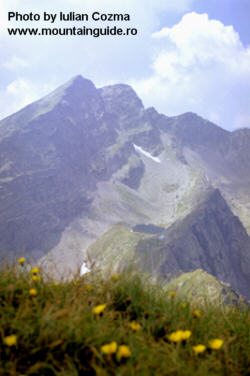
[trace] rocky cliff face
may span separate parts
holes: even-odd
[[[98,90],[90,81],[78,76],[71,81],[48,96],[0,122],[0,153],[1,167],[0,171],[1,207],[0,231],[1,237],[0,244],[1,254],[8,257],[14,254],[25,251],[35,257],[46,254],[51,250],[55,250],[55,259],[52,253],[53,263],[58,257],[65,260],[72,251],[80,263],[85,247],[111,226],[122,220],[135,224],[153,219],[166,222],[171,215],[174,219],[174,206],[171,202],[176,192],[180,187],[180,180],[185,179],[185,190],[190,192],[187,183],[196,179],[191,170],[176,159],[173,150],[166,153],[161,135],[160,127],[156,126],[156,118],[162,124],[162,117],[154,111],[145,111],[141,102],[132,89],[126,85],[116,85]],[[160,153],[168,154],[168,158],[163,156],[161,165],[149,157]],[[162,195],[167,196],[165,207],[159,213],[159,205]],[[69,263],[76,269],[76,265],[70,255]],[[164,176],[165,168],[169,165],[169,176]],[[160,191],[159,198],[155,200],[155,191]],[[152,184],[153,177],[158,183],[158,187]],[[172,143],[168,136],[164,142]],[[179,170],[178,175],[173,170]],[[191,207],[191,201],[186,205]]]
[[[190,214],[180,221],[178,221],[174,224],[162,234],[146,239],[140,241],[136,247],[136,251],[141,259],[140,265],[151,273],[165,276],[168,278],[175,276],[181,273],[201,268],[214,276],[219,280],[230,283],[233,288],[250,298],[250,275],[249,271],[250,259],[250,240],[246,231],[237,217],[233,215],[230,209],[218,190],[216,190],[209,194],[207,199],[202,203]]]
[[[152,224],[162,227],[171,234],[190,233],[189,253],[194,246],[199,256],[195,257],[195,267],[202,267],[202,263],[209,264],[212,274],[221,273],[221,280],[230,274],[230,282],[237,273],[249,274],[249,237],[230,210],[239,217],[245,227],[249,230],[250,207],[247,201],[250,193],[249,163],[249,130],[243,130],[231,133],[224,130],[192,113],[171,117],[160,114],[153,108],[146,109],[131,87],[121,84],[97,89],[91,81],[78,76],[49,95],[0,122],[0,256],[10,258],[24,251],[36,259],[44,255],[42,260],[47,268],[58,266],[58,273],[65,273],[66,269],[76,271],[86,257],[86,250],[95,240],[118,224],[123,224],[128,231],[137,225]],[[205,202],[210,191],[215,188],[219,188],[228,205],[223,218],[221,213],[207,215],[200,221],[195,221],[192,230],[188,224],[196,207]],[[178,256],[173,263],[173,273],[183,267]],[[218,271],[209,258],[215,257],[214,264],[222,260],[223,266]],[[221,258],[211,254],[212,247],[222,254]],[[152,236],[151,242],[157,255],[158,249]],[[230,218],[229,224],[219,228],[219,224],[226,223],[226,218]],[[169,272],[163,265],[159,273]],[[184,265],[191,267],[189,256]],[[235,258],[229,262],[229,256],[232,252]],[[221,209],[223,199],[219,194],[219,199]]]
[[[210,184],[220,189],[234,213],[239,216],[250,235],[250,208],[249,204],[250,186],[250,176],[248,172],[250,169],[250,156],[249,151],[250,133],[250,129],[243,129],[232,132],[228,132],[192,113],[187,113],[168,120],[170,127],[170,131],[176,143],[179,152],[188,165],[196,169],[202,170]]]
[[[45,108],[49,99],[33,104],[14,116],[4,120],[0,126],[2,133],[0,152],[1,168],[0,182],[1,186],[1,214],[0,231],[1,235],[0,248],[2,252],[18,252],[24,249],[40,254],[46,253],[57,244],[64,229],[79,215],[86,215],[91,204],[91,198],[88,192],[95,189],[97,183],[100,179],[107,179],[113,173],[108,164],[103,164],[102,151],[116,140],[116,129],[107,129],[106,124],[112,120],[105,114],[103,101],[94,86],[90,81],[77,77],[63,92],[59,101],[46,112]],[[59,94],[55,93],[50,99],[52,103]],[[10,133],[12,123],[14,127]]]

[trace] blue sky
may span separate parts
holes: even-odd
[[[35,100],[47,94],[61,84],[78,74],[92,80],[97,87],[121,82],[131,84],[143,101],[145,106],[153,106],[159,111],[170,116],[189,111],[194,112],[229,130],[250,126],[250,0],[113,0],[45,0],[41,1],[27,0],[0,0],[0,119],[16,111]],[[17,37],[9,36],[6,27],[42,27],[45,23],[15,22],[7,22],[8,11],[43,13],[45,11],[53,13],[74,11],[78,13],[91,13],[96,10],[102,13],[129,13],[132,20],[128,23],[121,23],[123,27],[137,27],[138,36],[122,37],[103,37],[99,38],[85,37]],[[81,23],[56,23],[55,27],[83,26]],[[114,26],[114,23],[96,23],[94,27]]]

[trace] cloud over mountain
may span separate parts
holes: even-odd
[[[123,1],[99,0],[87,0],[83,2],[79,0],[45,1],[39,5],[31,1],[11,0],[7,2],[0,0],[0,33],[1,53],[0,74],[2,78],[0,89],[0,119],[19,109],[29,102],[23,100],[23,96],[33,101],[46,94],[71,77],[80,73],[93,79],[99,87],[110,83],[127,82],[133,85],[146,105],[153,105],[159,110],[168,115],[190,111],[198,113],[227,129],[249,126],[250,122],[249,103],[250,71],[250,48],[243,45],[239,36],[233,26],[226,26],[220,21],[209,18],[207,14],[199,14],[191,11],[194,7],[194,0],[162,1]],[[17,11],[21,13],[66,12],[86,13],[90,14],[95,11],[106,13],[129,13],[132,21],[121,23],[111,23],[112,26],[122,24],[123,27],[134,27],[138,29],[138,35],[131,37],[62,37],[58,36],[48,37],[15,37],[7,35],[7,27],[48,27],[48,23],[40,22],[7,22],[8,11]],[[61,27],[84,26],[82,22],[58,22],[58,17],[52,27]],[[10,94],[9,87],[18,86],[20,82],[24,83],[23,89]],[[89,21],[85,26],[102,27],[104,23]]]
[[[238,34],[232,26],[226,26],[216,20],[210,20],[206,14],[192,13],[185,14],[179,23],[170,28],[165,27],[152,35],[157,47],[152,58],[152,74],[143,80],[133,82],[134,87],[143,98],[145,103],[154,103],[159,110],[170,115],[183,111],[192,111],[197,112],[226,128],[235,128],[250,125],[249,108],[249,99],[246,92],[250,90],[250,48],[242,45]]]

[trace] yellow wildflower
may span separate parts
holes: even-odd
[[[29,294],[32,296],[36,296],[37,294],[37,290],[33,288],[29,290]]]
[[[101,349],[102,353],[106,355],[110,355],[116,353],[117,347],[117,343],[114,341],[110,343],[102,346]]]
[[[59,283],[55,281],[56,282],[53,282],[54,287],[55,286],[58,286],[59,284]]]
[[[26,259],[23,257],[19,259],[18,262],[20,265],[23,265]]]
[[[17,336],[15,335],[10,335],[8,336],[3,339],[5,344],[8,346],[13,346],[17,344]]]
[[[93,308],[92,312],[97,315],[98,315],[102,314],[106,307],[106,304],[102,304],[100,305],[99,305]]]
[[[212,349],[216,350],[220,349],[224,342],[222,339],[212,339],[214,340],[210,340],[209,343],[209,347]]]
[[[184,330],[186,331],[182,331],[182,340],[186,340],[190,338],[191,334],[192,334],[190,330]]]
[[[117,281],[119,279],[119,275],[117,274],[113,274],[110,279],[113,281]]]
[[[37,266],[35,267],[33,267],[30,271],[33,275],[37,274],[41,271],[40,270]]]
[[[199,310],[194,310],[193,313],[193,317],[196,318],[200,318],[201,315]]]
[[[33,275],[32,278],[32,280],[36,282],[40,282],[41,281],[41,277],[37,275]]]
[[[168,334],[168,338],[171,342],[175,342],[176,343],[182,341],[183,337],[182,339],[182,332],[183,331],[179,330],[175,332],[172,332],[169,336]]]
[[[184,341],[190,338],[191,334],[192,334],[190,330],[184,330],[186,331],[181,330],[177,330],[179,331],[173,332],[169,335],[168,334],[168,339],[172,342],[178,343],[176,342]]]
[[[186,308],[187,306],[187,304],[186,303],[182,303],[180,304],[181,308]]]
[[[200,344],[196,346],[193,346],[193,351],[194,349],[195,355],[197,355],[202,353],[206,350],[206,346],[201,344]]]
[[[169,293],[168,291],[168,296],[172,298],[174,298],[176,294],[176,292],[174,291],[170,291]]]
[[[122,346],[119,346],[117,354],[117,357],[119,360],[123,358],[127,358],[131,356],[131,351],[129,347],[125,345],[120,345]]]
[[[129,325],[132,330],[135,331],[140,331],[141,329],[141,328],[140,324],[135,322],[136,321],[132,321]]]

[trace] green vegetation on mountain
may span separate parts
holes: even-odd
[[[224,283],[219,281],[213,276],[200,269],[187,273],[184,273],[169,282],[164,289],[167,291],[175,291],[179,299],[183,299],[183,298],[196,303],[206,304],[206,303],[219,305],[224,304],[239,304],[244,302],[244,298],[239,296],[230,286]]]
[[[116,273],[130,267],[131,263],[135,263],[135,248],[140,239],[146,236],[140,233],[133,232],[132,230],[121,224],[119,224],[114,226],[104,234],[89,247],[87,252],[88,256],[87,262],[89,266],[102,273],[102,275],[106,275],[112,273]]]

